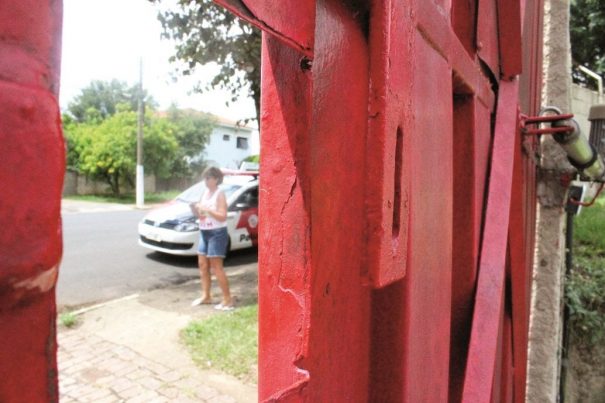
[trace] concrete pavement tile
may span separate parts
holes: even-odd
[[[198,397],[201,399],[208,400],[212,398],[216,397],[220,394],[219,393],[216,389],[202,385],[198,386],[195,390],[197,398]]]
[[[151,377],[145,377],[138,380],[139,385],[140,384],[149,390],[155,391],[161,387],[162,386],[162,382],[155,378],[150,376]]]
[[[120,360],[112,357],[101,362],[97,364],[99,368],[107,371],[114,374],[118,373],[118,372],[126,369],[130,370],[126,372],[132,372],[138,368],[132,365],[132,363],[125,361]]]
[[[179,403],[200,403],[200,400],[197,398],[195,398],[183,395],[184,396],[180,396],[176,401]]]
[[[141,385],[135,384],[133,386],[118,393],[118,395],[122,398],[127,400],[135,397],[145,392],[146,391]]]
[[[115,392],[119,394],[123,391],[133,387],[137,384],[136,383],[126,378],[120,378],[118,379],[117,379],[111,383],[111,389]]]
[[[67,376],[63,376],[60,378],[59,387],[61,388],[66,387],[75,383],[76,382],[74,378],[72,377]]]
[[[158,378],[165,383],[171,383],[176,381],[184,377],[182,373],[175,370],[168,370],[170,371],[160,374],[158,374]]]
[[[102,398],[96,401],[95,403],[113,403],[122,402],[123,400],[119,398],[112,394],[113,395],[107,396],[109,397]],[[62,401],[61,403],[63,403]]]
[[[113,384],[116,378],[112,376],[108,376],[108,377],[99,378],[95,383],[97,385],[101,387],[107,388],[109,389]]]
[[[101,399],[113,396],[111,390],[104,388],[95,391],[87,394],[80,397],[81,400],[91,402],[96,402]]]
[[[79,376],[84,380],[89,383],[96,383],[99,379],[108,377],[112,373],[102,368],[96,367],[91,367],[89,366],[80,371]]]
[[[171,386],[164,385],[157,390],[161,395],[166,396],[166,397],[171,399],[175,399],[180,395],[180,391],[178,388]]]
[[[68,367],[61,370],[61,371],[70,375],[73,375],[78,373],[89,365],[86,363],[77,362],[72,365],[68,366]]]
[[[148,403],[153,400],[156,399],[160,398],[160,395],[153,391],[148,390],[141,393],[141,394],[126,400],[127,403]]]
[[[114,376],[117,378],[125,378],[127,374],[128,374],[138,369],[136,368],[138,367],[130,366],[125,366],[125,367],[119,370],[113,372]]]
[[[147,369],[157,363],[141,355],[137,354],[134,358],[130,360],[131,362],[141,368]]]
[[[126,373],[126,378],[133,380],[137,380],[142,378],[151,376],[153,374],[148,370],[140,367],[135,370],[127,374]]]
[[[220,396],[216,396],[210,399],[208,399],[208,403],[236,403],[236,400],[233,398],[229,396],[223,395],[218,395]]]
[[[113,351],[116,357],[122,360],[132,360],[137,358],[137,354],[133,351],[127,348],[123,348],[119,351]]]
[[[61,389],[60,387],[59,393],[61,396],[72,397],[73,397],[73,394],[77,387],[77,386],[70,385],[69,387]]]
[[[167,367],[161,364],[155,363],[157,362],[148,361],[146,364],[145,368],[146,368],[151,371],[158,375],[160,375],[170,371],[170,368]]]
[[[179,380],[172,383],[172,385],[178,388],[189,392],[190,393],[194,393],[202,384],[198,381],[196,379],[190,378],[184,378]]]

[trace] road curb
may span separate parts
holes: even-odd
[[[139,294],[132,294],[127,296],[108,301],[101,303],[85,307],[72,312],[72,314],[76,315],[80,315],[106,306],[125,301],[136,299],[141,295]]]

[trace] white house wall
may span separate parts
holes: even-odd
[[[222,126],[217,126],[212,131],[209,142],[206,146],[204,153],[204,159],[209,162],[224,168],[237,169],[242,160],[253,154],[254,146],[253,138],[251,130]],[[238,138],[244,139],[247,144],[247,148],[241,148],[242,144],[242,140],[240,140],[240,146],[238,149]]]

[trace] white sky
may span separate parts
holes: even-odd
[[[223,92],[215,92],[203,94],[189,94],[196,81],[206,82],[212,78],[212,67],[197,70],[196,77],[180,78],[176,83],[172,81],[171,74],[175,69],[167,60],[173,54],[172,45],[166,40],[160,40],[161,25],[157,18],[158,7],[145,0],[64,0],[64,17],[60,105],[64,110],[70,101],[93,80],[101,80],[108,81],[115,78],[133,85],[139,81],[139,58],[144,58],[143,84],[145,88],[159,104],[160,109],[165,109],[174,101],[180,108],[190,108],[212,113],[233,120],[237,120],[254,116],[254,104],[251,98],[247,98],[228,107],[224,105],[229,96]]]

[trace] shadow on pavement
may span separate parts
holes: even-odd
[[[147,258],[156,262],[180,268],[197,268],[197,256],[184,256],[170,255],[158,252],[151,252],[146,255]],[[249,248],[245,249],[230,252],[224,262],[224,266],[227,267],[256,263],[258,262],[258,252],[257,248]]]
[[[182,256],[170,255],[158,252],[151,252],[146,255],[147,258],[156,262],[161,263],[175,267],[184,268],[197,268],[197,258],[194,256]]]

